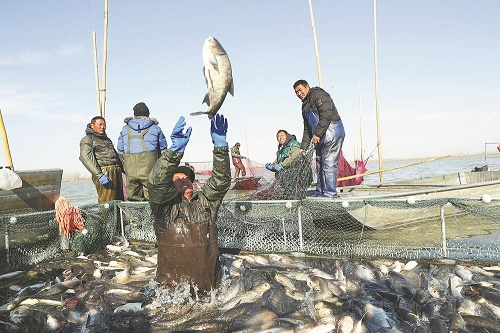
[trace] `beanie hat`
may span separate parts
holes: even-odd
[[[149,110],[145,103],[141,102],[139,103],[137,103],[133,108],[134,112],[134,116],[149,116]]]
[[[174,172],[174,174],[177,173],[183,173],[187,176],[188,176],[192,183],[195,179],[195,174],[193,170],[190,168],[186,166],[178,166]]]

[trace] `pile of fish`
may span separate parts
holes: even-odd
[[[154,280],[158,252],[152,245],[131,244],[127,246],[108,245],[107,250],[89,255],[46,262],[0,275],[0,332],[184,332],[191,331],[214,332],[349,332],[500,332],[500,266],[491,264],[478,266],[447,261],[426,262],[385,260],[349,261],[307,256],[301,253],[275,254],[221,253],[223,275],[220,288],[206,295],[192,295],[190,285],[179,285],[171,289],[166,289]]]

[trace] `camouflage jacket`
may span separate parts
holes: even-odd
[[[153,168],[148,179],[149,202],[155,221],[155,230],[157,237],[163,233],[177,218],[182,218],[191,223],[199,223],[207,221],[209,218],[214,224],[217,217],[217,212],[222,200],[229,189],[231,184],[231,176],[228,146],[223,147],[216,147],[213,151],[213,165],[212,176],[206,180],[200,191],[195,191],[190,201],[178,193],[173,184],[173,175],[183,156],[183,152],[174,152],[168,149],[164,152]]]

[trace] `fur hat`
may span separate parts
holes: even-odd
[[[134,116],[149,116],[150,113],[148,108],[145,103],[141,102],[139,103],[137,103],[133,108],[134,112]]]
[[[188,176],[192,183],[195,179],[195,174],[193,170],[190,168],[186,166],[178,166],[174,173],[183,173],[187,176]]]

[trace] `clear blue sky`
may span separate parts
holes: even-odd
[[[220,111],[229,119],[228,143],[242,142],[242,153],[258,163],[273,161],[276,149],[275,133],[282,128],[302,138],[301,102],[294,94],[292,86],[297,79],[306,79],[314,87],[318,82],[308,0],[252,1],[137,1],[109,0],[109,18],[106,119],[108,136],[116,143],[124,118],[133,114],[132,106],[144,100],[168,138],[172,128],[181,114],[194,129],[184,160],[189,161],[211,161],[211,145],[208,117],[190,117],[189,112],[204,110],[206,106],[201,104],[206,88],[202,72],[202,44],[209,35],[216,37],[227,51],[233,67],[235,97],[228,95]],[[378,55],[380,123],[383,158],[414,158],[484,151],[484,142],[500,142],[500,6],[498,1],[415,0],[388,1],[378,0],[377,5]],[[49,1],[4,1],[1,7],[0,22],[2,46],[0,50],[0,104],[10,144],[14,166],[17,170],[59,167],[67,172],[86,171],[79,161],[79,142],[90,119],[97,114],[94,71],[92,31],[96,31],[99,65],[102,65],[104,18],[104,1],[53,0]],[[324,88],[331,94],[343,120],[347,134],[343,151],[350,162],[359,154],[361,126],[365,155],[376,149],[377,140],[375,102],[373,6],[372,0],[354,1],[313,0],[313,5]],[[0,165],[5,165],[5,155],[0,153]],[[361,86],[361,100],[357,97]]]

